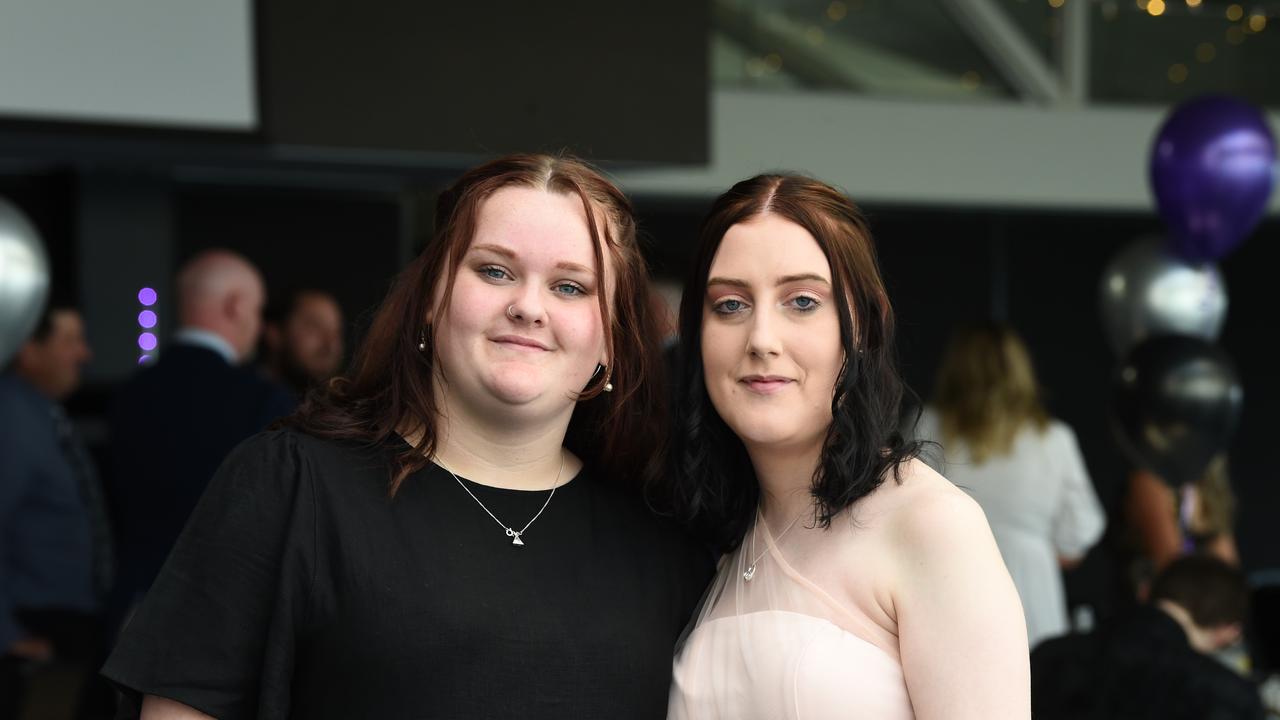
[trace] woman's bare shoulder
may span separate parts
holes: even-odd
[[[890,476],[877,491],[878,513],[883,516],[884,529],[896,546],[909,552],[954,550],[953,543],[966,543],[975,540],[985,543],[990,537],[989,525],[981,508],[969,495],[920,460],[914,459],[901,465],[898,481]]]

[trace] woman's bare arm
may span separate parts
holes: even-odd
[[[1030,677],[1027,633],[1021,603],[981,509],[971,498],[958,491],[951,493],[932,493],[915,501],[903,510],[895,545],[902,551],[898,563],[899,578],[894,596],[903,669],[911,702],[918,720],[1027,720],[1030,716]]]
[[[211,716],[207,715],[179,702],[163,697],[152,695],[145,695],[141,711],[141,720],[212,720]]]
[[[1177,521],[1177,502],[1173,491],[1158,477],[1146,470],[1135,470],[1130,477],[1129,490],[1125,506],[1125,513],[1128,521],[1136,530],[1144,552],[1157,571],[1182,553],[1183,537]]]

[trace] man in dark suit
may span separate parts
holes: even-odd
[[[122,388],[112,415],[113,472],[110,492],[118,526],[120,566],[115,611],[121,613],[140,599],[154,579],[213,474],[232,448],[294,408],[288,392],[242,365],[259,340],[266,291],[260,274],[246,259],[224,250],[204,251],[184,265],[177,277],[176,288],[180,328],[152,366],[144,368]]]
[[[84,444],[60,404],[78,388],[82,366],[91,358],[81,318],[75,307],[56,301],[46,308],[31,338],[21,346],[8,369],[0,375],[0,718],[17,717],[26,691],[25,670],[47,660],[59,660],[81,686],[102,661],[101,603],[114,578],[110,529],[97,473]]]
[[[1060,637],[1040,643],[1032,654],[1032,710],[1036,720],[1160,719],[1165,720],[1264,720],[1264,712],[1257,686],[1210,656],[1238,640],[1247,610],[1247,590],[1242,573],[1215,557],[1190,555],[1172,562],[1152,583],[1149,605],[1092,633]]]

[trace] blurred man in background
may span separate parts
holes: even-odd
[[[280,304],[269,304],[262,341],[264,350],[263,367],[269,377],[287,388],[300,400],[310,388],[327,383],[340,370],[344,356],[344,323],[342,311],[336,299],[329,293],[314,289],[305,289],[288,294]]]
[[[73,306],[54,302],[45,310],[31,338],[22,345],[7,371],[0,376],[0,652],[0,719],[16,716],[24,698],[23,665],[57,659],[73,666],[77,685],[94,676],[103,656],[103,629],[99,613],[115,572],[111,534],[98,475],[85,446],[60,404],[79,387],[82,367],[91,357],[81,316]]]
[[[1177,720],[1263,720],[1264,712],[1257,686],[1209,655],[1237,642],[1247,613],[1248,592],[1243,574],[1218,558],[1201,555],[1183,557],[1169,564],[1153,581],[1148,605],[1090,634],[1064,636],[1041,643],[1032,654],[1032,714],[1039,720],[1150,719]]]
[[[114,610],[120,615],[140,599],[151,584],[213,474],[229,451],[243,440],[265,428],[272,421],[292,411],[293,402],[286,392],[244,365],[259,340],[266,294],[260,272],[242,256],[223,250],[211,250],[194,257],[181,268],[176,281],[180,328],[154,364],[144,368],[121,390],[111,418],[113,466],[111,494],[120,530],[120,588]]]

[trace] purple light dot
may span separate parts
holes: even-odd
[[[143,332],[138,337],[138,346],[145,351],[150,351],[155,349],[157,345],[157,340],[155,335],[149,332]]]
[[[151,306],[156,302],[157,296],[155,289],[144,287],[139,292],[137,297],[140,303],[145,306]]]
[[[156,314],[150,310],[144,310],[139,313],[138,318],[138,324],[144,328],[152,328],[156,325],[157,319]]]

